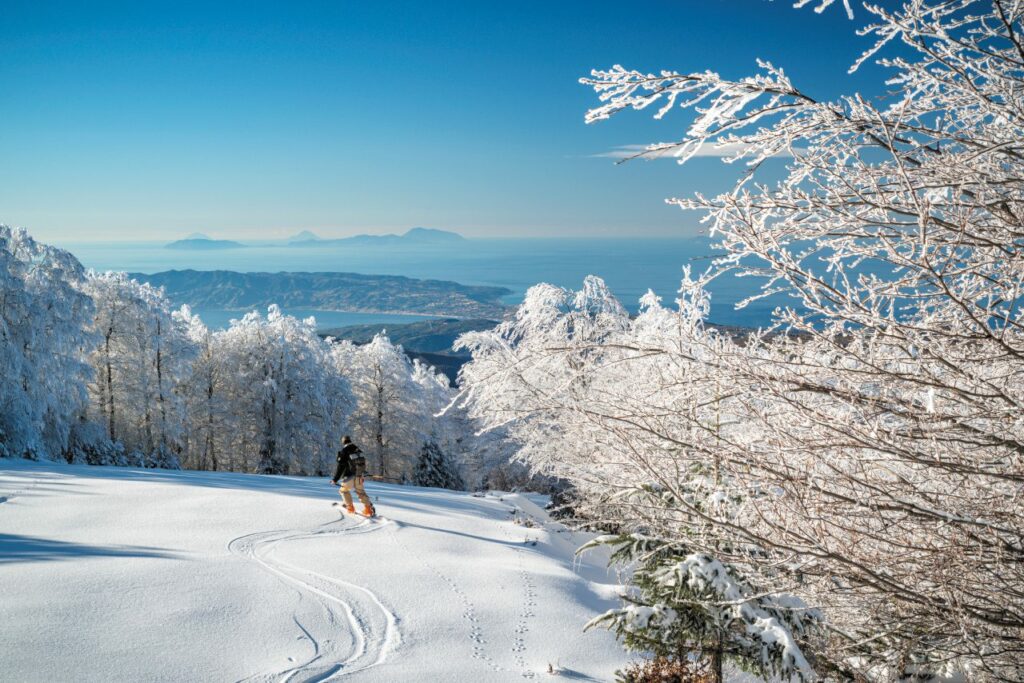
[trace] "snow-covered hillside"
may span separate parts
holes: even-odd
[[[608,632],[581,632],[586,620],[615,604],[615,580],[598,556],[574,561],[573,550],[586,539],[552,523],[541,509],[520,495],[478,497],[441,490],[369,484],[380,518],[341,517],[333,506],[337,491],[323,479],[75,466],[0,459],[0,679],[12,681],[269,681],[290,680],[422,681],[609,680],[627,658]],[[549,664],[562,672],[556,679],[548,674]]]

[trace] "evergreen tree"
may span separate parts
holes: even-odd
[[[427,441],[423,445],[415,466],[412,483],[419,486],[443,488],[457,490],[465,490],[465,483],[455,462],[433,441]]]
[[[802,681],[815,678],[798,642],[817,630],[821,621],[819,611],[807,608],[798,598],[785,595],[769,595],[755,589],[731,566],[703,553],[689,552],[676,544],[638,534],[599,537],[581,550],[600,545],[614,546],[612,562],[637,566],[632,579],[636,590],[623,597],[624,605],[603,614],[590,622],[587,628],[601,625],[613,630],[629,649],[673,661],[686,661],[695,653],[709,663],[713,680],[720,683],[723,679],[723,664],[728,661],[765,678]]]

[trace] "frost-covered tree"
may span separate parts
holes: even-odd
[[[672,495],[683,533],[695,519],[704,542],[767,591],[792,590],[825,615],[830,637],[816,644],[818,672],[876,680],[954,676],[975,680],[1020,680],[1024,665],[1024,512],[1019,500],[1024,448],[1024,334],[1021,293],[1024,288],[1024,47],[1024,5],[1008,0],[917,1],[867,8],[869,47],[853,68],[873,58],[889,72],[885,95],[821,100],[792,82],[782,69],[763,61],[756,76],[731,82],[710,71],[642,73],[617,66],[584,79],[603,99],[587,119],[599,121],[626,109],[654,108],[661,119],[682,108],[696,111],[681,139],[648,147],[645,156],[674,155],[683,163],[708,146],[718,146],[745,169],[733,191],[670,200],[682,208],[701,212],[726,254],[715,266],[766,278],[763,293],[789,292],[800,306],[776,312],[777,335],[753,334],[736,348],[718,347],[724,340],[701,334],[682,352],[638,339],[619,345],[632,356],[656,359],[647,377],[682,397],[676,406],[662,406],[667,394],[642,411],[577,409],[572,391],[585,390],[590,402],[601,380],[574,376],[575,366],[613,348],[562,350],[564,367],[538,353],[530,368],[556,367],[568,388],[528,407],[502,404],[509,419],[547,423],[554,437],[570,427],[557,419],[539,420],[556,400],[615,434],[626,424],[657,441],[674,441],[686,464],[694,452],[724,489],[715,501],[728,511],[711,514],[687,486]],[[682,481],[673,459],[659,462],[639,446],[630,459]],[[524,360],[500,334],[489,353],[510,363]],[[697,371],[694,379],[656,379],[673,362]],[[766,160],[786,158],[782,181],[765,181]],[[505,381],[511,396],[529,398],[532,382]],[[529,452],[556,464],[561,456],[531,446]],[[634,381],[638,408],[648,384]]]
[[[348,379],[337,371],[327,344],[317,336],[314,319],[300,320],[283,314],[277,306],[271,306],[265,318],[255,311],[232,323],[229,329],[213,336],[211,354],[220,367],[193,385],[200,402],[213,391],[219,405],[208,404],[198,410],[198,414],[219,423],[221,430],[206,453],[225,453],[227,469],[262,472],[327,475],[342,435],[346,433],[354,401]],[[219,459],[218,466],[225,465],[224,459]]]
[[[228,460],[227,454],[221,451],[220,446],[226,441],[223,437],[230,413],[228,409],[231,398],[226,392],[230,369],[223,364],[219,355],[220,347],[217,338],[188,307],[184,307],[177,314],[181,319],[195,348],[195,352],[190,373],[181,390],[184,397],[188,429],[186,437],[185,459],[182,463],[186,468],[215,471],[223,468]]]
[[[530,476],[519,463],[512,464],[517,447],[502,428],[483,429],[481,424],[471,416],[464,405],[451,403],[455,396],[448,394],[449,403],[434,415],[436,420],[434,432],[442,449],[456,464],[467,489],[474,490],[497,488],[504,490],[517,490],[517,485],[505,486],[509,481],[502,476],[509,468],[521,470],[528,481]]]
[[[618,530],[627,540],[639,534],[652,551],[644,555],[619,553],[613,558],[627,567],[639,563],[644,569],[633,576],[638,590],[625,607],[599,620],[624,636],[631,647],[661,643],[655,653],[683,657],[701,651],[720,664],[726,657],[780,676],[809,677],[813,675],[801,645],[816,631],[791,612],[796,601],[782,572],[765,578],[749,560],[764,550],[736,534],[735,525],[746,523],[743,506],[754,494],[730,473],[723,452],[727,440],[754,441],[758,435],[745,428],[734,397],[741,389],[731,382],[725,358],[746,356],[749,348],[703,325],[709,302],[701,284],[685,276],[677,310],[666,310],[652,293],[644,297],[641,315],[631,320],[601,281],[591,276],[579,293],[539,284],[528,292],[516,315],[490,331],[466,334],[458,343],[472,351],[474,360],[463,369],[461,399],[475,417],[504,430],[520,445],[519,455],[538,472],[572,483],[571,507],[587,525]],[[739,622],[754,612],[726,610],[724,592],[691,589],[666,603],[670,590],[681,589],[664,570],[694,560],[694,567],[719,568],[728,577],[750,576],[741,585],[758,587],[758,614],[790,615],[748,629]],[[663,615],[639,632],[631,615]]]
[[[447,377],[431,366],[416,360],[413,364],[413,382],[417,385],[422,405],[422,417],[427,420],[424,425],[428,432],[427,441],[436,445],[450,464],[459,481],[458,485],[447,488],[466,489],[466,481],[472,470],[479,470],[483,464],[493,458],[497,450],[493,443],[493,435],[482,436],[478,433],[478,426],[461,406],[452,405],[457,392],[451,387]],[[507,453],[503,459],[508,460]]]
[[[185,407],[178,387],[188,378],[194,351],[185,319],[173,313],[162,291],[131,279],[125,273],[91,273],[85,286],[95,306],[94,329],[101,342],[93,355],[95,380],[91,386],[94,418],[106,425],[108,440],[123,444],[128,452],[142,454],[144,463],[155,466],[176,466],[184,446],[185,432]]]
[[[336,366],[350,381],[357,403],[352,418],[352,435],[368,455],[371,468],[375,467],[380,476],[391,479],[399,479],[409,475],[422,444],[430,439],[433,422],[432,403],[427,401],[424,386],[425,376],[417,380],[418,365],[410,361],[400,346],[392,344],[385,334],[380,333],[368,344],[356,345],[346,341],[334,342],[332,352]]]
[[[544,284],[530,288],[515,315],[490,331],[464,334],[455,344],[472,352],[473,361],[464,367],[461,376],[462,394],[460,400],[475,417],[485,420],[490,428],[504,428],[520,448],[518,456],[531,463],[539,473],[605,488],[622,479],[618,453],[623,448],[618,435],[586,417],[588,411],[617,410],[620,396],[631,394],[640,383],[637,375],[598,377],[594,369],[605,365],[614,369],[622,351],[615,346],[631,325],[630,317],[599,278],[589,277],[579,293]],[[612,463],[606,474],[601,465],[606,458]],[[604,506],[595,504],[595,514]]]
[[[38,244],[22,230],[0,229],[0,456],[64,457],[93,464],[168,466],[319,475],[329,474],[341,435],[349,431],[349,415],[358,408],[355,435],[378,456],[382,473],[408,479],[423,443],[431,442],[443,451],[448,485],[457,485],[458,467],[471,447],[472,422],[460,411],[443,414],[453,394],[446,381],[431,367],[411,361],[382,335],[365,347],[327,344],[317,336],[313,319],[300,321],[271,306],[265,318],[253,312],[221,332],[212,332],[186,307],[173,312],[161,291],[121,273],[86,274],[68,253]]]
[[[81,290],[84,272],[77,260],[65,251],[38,243],[23,230],[0,225],[0,456],[43,458],[56,458],[68,451],[71,432],[87,399],[85,385],[91,375],[85,356],[93,340],[88,324],[93,304]]]

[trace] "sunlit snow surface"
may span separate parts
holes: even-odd
[[[0,679],[12,681],[308,681],[312,680],[419,681],[609,680],[628,659],[608,632],[580,632],[586,621],[614,605],[614,578],[600,556],[574,561],[573,551],[587,539],[553,524],[539,507],[519,495],[477,497],[434,489],[367,484],[381,518],[341,517],[333,505],[337,491],[323,479],[74,466],[0,459]],[[549,664],[562,674],[552,679]]]

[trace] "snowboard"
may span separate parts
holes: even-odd
[[[342,503],[338,502],[333,502],[332,506],[337,508],[342,515],[349,514],[363,517],[367,519],[371,519],[376,518],[376,512],[374,507],[373,514],[369,515],[365,515],[359,511],[354,511],[350,512],[346,509]]]

